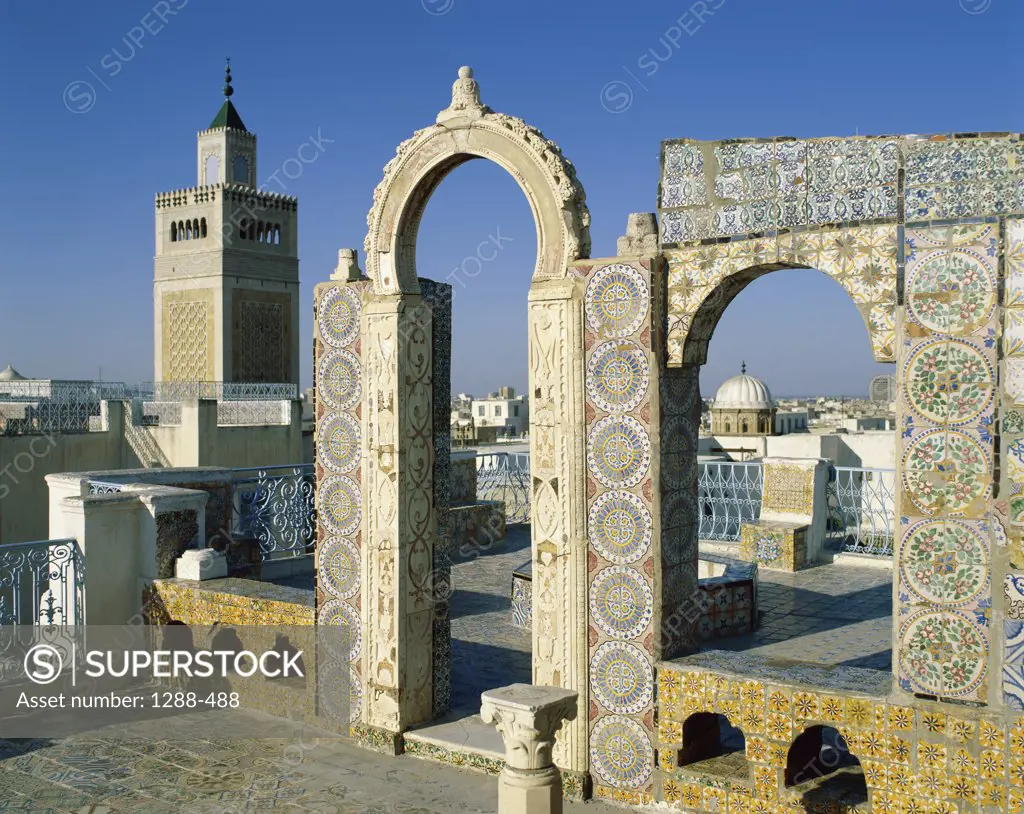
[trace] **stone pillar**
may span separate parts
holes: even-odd
[[[532,640],[533,684],[560,687],[578,692],[582,709],[588,708],[587,577],[585,424],[584,386],[583,279],[574,268],[569,278],[561,280],[534,280],[529,291],[528,317],[531,475],[532,483],[531,510],[533,619]],[[580,798],[587,793],[589,759],[587,715],[580,715],[561,730],[554,751],[555,761],[563,771],[567,794]]]
[[[433,707],[433,551],[437,521],[433,506],[433,424],[431,370],[431,314],[419,295],[380,296],[365,306],[364,394],[367,467],[364,476],[367,500],[364,598],[368,600],[364,611],[365,723],[379,731],[370,739],[382,740],[383,732],[394,736],[397,749],[400,733],[412,725],[431,720]]]
[[[552,753],[556,732],[564,722],[576,719],[578,694],[572,690],[523,684],[513,685],[482,693],[481,719],[486,723],[495,725],[503,738],[506,751],[506,764],[499,776],[499,814],[560,814],[562,810],[562,788],[561,777],[553,762]]]

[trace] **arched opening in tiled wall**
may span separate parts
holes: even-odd
[[[868,802],[869,796],[863,769],[859,760],[851,751],[846,739],[832,726],[813,725],[804,730],[792,743],[788,751],[784,776],[785,787],[797,790],[807,811],[830,810],[848,810]]]
[[[683,748],[677,752],[677,767],[691,766],[731,755],[739,755],[731,762],[744,761],[746,741],[742,730],[732,725],[726,715],[709,712],[700,712],[692,715],[683,722],[682,731],[682,740]],[[701,766],[702,773],[707,767]]]
[[[774,657],[886,670],[891,668],[892,592],[891,566],[895,525],[896,432],[868,429],[869,385],[874,376],[891,370],[892,338],[874,314],[884,285],[864,290],[862,277],[874,281],[889,259],[889,245],[880,239],[861,243],[865,259],[851,281],[822,261],[823,270],[779,264],[736,267],[696,293],[680,370],[699,376],[704,428],[695,443],[699,551],[759,563],[760,631],[717,641],[714,645]],[[686,273],[695,284],[708,276],[704,269],[723,267],[706,250],[693,256],[668,252],[670,281]],[[716,433],[726,414],[741,418],[731,422],[734,435]]]

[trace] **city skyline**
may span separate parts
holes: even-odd
[[[330,274],[340,247],[361,247],[372,191],[398,143],[433,120],[459,64],[474,64],[486,103],[540,125],[575,164],[593,216],[593,257],[610,256],[629,212],[655,210],[661,139],[780,132],[798,136],[1022,129],[1020,112],[972,76],[1012,71],[1009,8],[996,2],[984,15],[966,15],[958,3],[868,3],[853,9],[800,2],[788,17],[787,38],[802,47],[773,54],[776,75],[800,71],[802,94],[746,94],[743,105],[716,104],[761,71],[763,57],[754,45],[776,12],[745,0],[715,0],[703,21],[679,32],[679,8],[664,2],[619,20],[613,50],[563,44],[559,31],[598,31],[612,4],[594,3],[582,17],[575,10],[528,2],[503,10],[459,4],[411,3],[398,12],[380,7],[327,8],[314,28],[298,17],[242,16],[217,8],[201,15],[179,0],[162,22],[153,23],[152,6],[118,2],[102,18],[83,8],[66,8],[48,59],[27,72],[15,69],[30,56],[28,32],[45,25],[46,9],[25,5],[5,10],[5,57],[20,79],[3,90],[9,108],[32,112],[31,122],[0,135],[8,164],[8,198],[20,202],[1,223],[10,268],[29,271],[6,278],[11,302],[48,302],[49,331],[40,337],[34,308],[12,309],[0,326],[0,361],[32,377],[89,378],[136,381],[153,378],[153,195],[196,184],[194,133],[207,126],[219,106],[223,56],[233,57],[237,108],[259,139],[259,184],[299,197],[301,387],[311,384],[311,288]],[[458,169],[438,189],[425,212],[417,247],[420,274],[454,285],[453,389],[488,390],[494,378],[526,390],[525,301],[537,245],[530,206],[512,178],[495,166],[475,161]],[[871,376],[892,370],[871,360],[862,322],[843,292],[823,275],[783,271],[753,283],[728,309],[712,342],[701,390],[708,395],[745,360],[775,392],[866,392]],[[975,54],[975,73],[947,71],[940,82],[916,85],[913,105],[893,82],[886,51],[897,48],[904,64],[925,64],[927,43],[963,47]],[[86,155],[90,161],[65,161],[61,187],[88,204],[54,220],[53,186],[39,184],[39,167],[54,156]],[[837,94],[827,72],[805,70],[813,65],[857,64],[857,80]],[[386,25],[393,48],[381,60],[368,33]],[[281,53],[224,46],[224,30]],[[349,59],[338,63],[329,33],[343,26]],[[529,36],[536,57],[524,64],[517,38]],[[844,38],[817,38],[823,28],[844,29]],[[205,58],[180,60],[184,43]],[[466,35],[501,28],[502,39]],[[801,273],[807,278],[791,287],[784,275]],[[390,88],[387,105],[378,98],[381,85]],[[537,93],[555,81],[560,94]],[[712,109],[715,115],[693,118],[695,109]],[[898,33],[910,27],[921,36],[907,39]],[[839,323],[821,315],[846,314]],[[689,80],[699,69],[700,87]]]

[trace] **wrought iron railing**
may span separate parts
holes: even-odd
[[[827,532],[829,541],[843,551],[891,558],[894,547],[895,483],[895,470],[832,466],[826,492],[828,508]]]
[[[32,625],[53,626],[84,625],[84,558],[76,540],[71,539],[48,540],[0,545],[0,626],[15,625]]]
[[[100,429],[101,402],[105,400],[131,402],[139,424],[144,423],[143,415],[160,415],[160,424],[172,424],[180,420],[180,402],[196,398],[215,399],[220,403],[289,401],[298,398],[298,386],[290,383],[263,383],[196,381],[150,382],[135,384],[119,382],[84,382],[49,380],[0,382],[0,434],[17,435],[57,432],[88,432]],[[224,423],[243,423],[237,417],[245,412],[228,408],[225,412],[227,419]]]
[[[740,539],[741,523],[756,520],[760,517],[763,486],[763,468],[760,462],[742,462],[708,461],[699,463],[698,480],[699,525],[698,532],[701,540],[715,540],[736,541]]]
[[[97,480],[90,480],[88,483],[90,495],[119,493],[123,490],[124,484]]]
[[[243,469],[234,470],[232,497],[232,534],[257,539],[266,558],[303,554],[311,550],[315,542],[316,526],[314,500],[315,489],[313,464]]]
[[[530,523],[531,488],[530,483],[530,457],[528,453],[499,452],[478,454],[476,458],[477,470],[477,487],[476,494],[478,500],[495,500],[504,502],[506,524]]]

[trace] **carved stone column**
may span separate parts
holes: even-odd
[[[514,684],[482,694],[481,718],[486,723],[494,724],[502,736],[506,750],[506,765],[499,777],[499,814],[560,814],[562,810],[562,790],[561,777],[553,762],[552,752],[556,734],[563,722],[576,719],[578,694],[571,690],[522,684]]]

